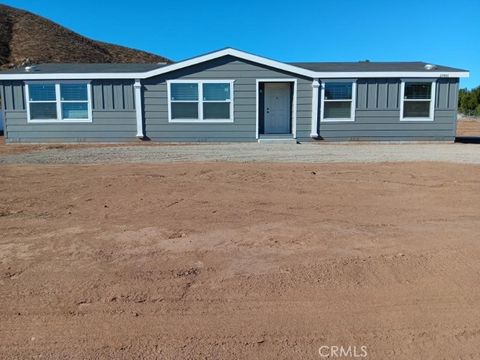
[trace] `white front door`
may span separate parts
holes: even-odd
[[[291,132],[291,98],[290,83],[264,83],[264,134],[287,134]]]

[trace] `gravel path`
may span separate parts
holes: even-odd
[[[376,143],[364,144],[301,144],[297,145],[289,144],[243,144],[208,144],[167,146],[163,145],[135,146],[122,146],[82,147],[36,150],[15,154],[0,154],[0,164],[67,164],[71,163],[80,164],[133,163],[218,161],[245,162],[291,162],[320,163],[343,162],[397,162],[420,161],[434,161],[458,163],[480,164],[480,145],[474,144],[403,144],[380,144]]]

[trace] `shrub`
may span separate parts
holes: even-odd
[[[471,90],[465,89],[461,89],[459,92],[459,97],[458,106],[459,112],[465,115],[474,116],[480,116],[480,86]]]

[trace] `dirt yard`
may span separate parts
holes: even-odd
[[[480,118],[476,117],[471,117],[469,118],[463,118],[458,120],[457,125],[457,136],[458,136],[465,137],[463,136],[472,137],[479,137],[480,139]]]
[[[471,359],[480,358],[480,165],[435,163],[329,164],[216,163],[73,165],[2,165],[0,171],[0,358],[69,358],[262,359],[322,359],[318,351],[321,346],[367,347],[368,359]]]

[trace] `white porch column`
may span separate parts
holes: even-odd
[[[136,119],[137,131],[137,135],[135,135],[139,138],[143,138],[144,136],[143,128],[142,109],[141,85],[140,79],[136,79],[134,85],[135,99]]]
[[[313,138],[317,138],[319,136],[318,131],[318,119],[319,90],[320,84],[319,79],[314,79],[312,83],[312,101],[311,122],[311,132],[310,136]]]

